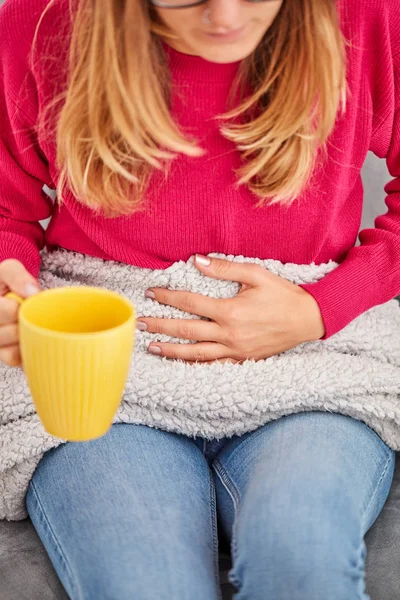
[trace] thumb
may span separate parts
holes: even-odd
[[[200,255],[195,255],[195,264],[198,269],[207,276],[222,280],[232,281],[246,285],[250,287],[256,287],[265,282],[266,272],[263,268],[258,265],[251,263],[238,263],[226,260],[208,257]]]
[[[36,280],[27,270],[22,263],[14,259],[10,259],[0,263],[0,284],[2,283],[11,291],[24,298],[34,295],[40,291],[40,286]]]

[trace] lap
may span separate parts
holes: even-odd
[[[78,598],[77,589],[88,587],[98,597],[126,598],[134,593],[138,597],[186,597],[188,588],[192,598],[217,598],[215,502],[221,529],[229,539],[235,531],[234,549],[253,546],[253,558],[269,552],[279,557],[279,547],[286,566],[288,556],[314,555],[316,569],[323,551],[352,546],[359,552],[363,551],[360,540],[379,514],[387,497],[393,476],[394,454],[375,432],[361,422],[336,413],[308,412],[281,418],[243,436],[224,441],[212,466],[216,475],[214,482],[202,446],[185,437],[142,426],[116,424],[105,437],[90,442],[67,444],[47,453],[34,473],[27,499],[28,512],[71,599]],[[237,583],[245,570],[256,584],[261,583],[260,574],[242,560],[242,570],[236,569]],[[93,585],[101,586],[101,594]]]

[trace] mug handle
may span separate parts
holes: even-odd
[[[9,292],[3,297],[5,298],[16,301],[18,304],[22,305],[25,300],[13,292]]]

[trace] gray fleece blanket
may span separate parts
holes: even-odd
[[[400,450],[400,309],[396,299],[368,310],[328,340],[302,344],[293,349],[259,362],[247,361],[243,364],[192,365],[151,355],[145,352],[150,341],[168,341],[168,337],[138,331],[132,364],[122,403],[115,418],[116,422],[139,423],[190,436],[202,436],[209,439],[226,437],[251,431],[268,422],[294,412],[318,410],[342,413],[363,421],[376,431],[392,449]],[[139,316],[198,318],[144,297],[144,291],[149,287],[166,287],[176,290],[187,290],[218,298],[234,297],[239,289],[239,284],[207,278],[196,269],[192,259],[174,264],[165,270],[149,270],[101,260],[65,251],[43,255],[40,282],[43,288],[76,285],[91,285],[115,290],[134,302]],[[0,369],[0,519],[18,520],[26,517],[25,496],[32,474],[44,453],[63,442],[45,432],[36,414],[22,370],[9,368],[2,365]],[[260,260],[214,254],[238,262],[254,262],[296,284],[318,281],[339,265],[333,262],[319,265],[283,264],[275,260]]]

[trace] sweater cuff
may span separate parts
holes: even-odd
[[[36,245],[32,242],[21,236],[14,234],[11,235],[6,233],[0,236],[0,262],[10,259],[15,259],[21,262],[32,276],[37,280],[40,269],[41,262],[40,253]]]
[[[374,269],[354,257],[346,260],[316,283],[300,284],[300,286],[313,296],[319,306],[325,326],[325,334],[320,340],[326,340],[345,327],[362,313],[379,304],[389,301],[392,297],[386,297],[382,287],[379,283]]]

